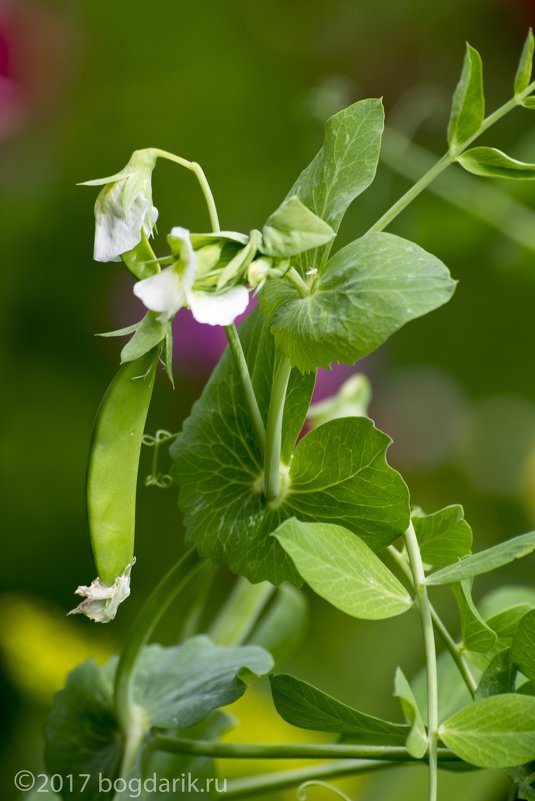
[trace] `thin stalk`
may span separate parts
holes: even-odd
[[[126,775],[131,768],[133,758],[146,731],[146,723],[134,702],[133,685],[136,663],[142,649],[146,644],[161,618],[179,592],[193,577],[205,562],[192,548],[176,563],[155,588],[144,605],[135,623],[125,647],[120,657],[115,677],[114,696],[115,709],[125,740],[123,763],[120,775]]]
[[[249,413],[257,441],[262,453],[264,452],[266,437],[265,429],[245,357],[239,336],[236,327],[234,323],[229,326],[225,326],[225,330],[228,342],[236,364],[237,365]]]
[[[411,755],[404,746],[379,746],[340,744],[336,743],[328,744],[295,744],[291,743],[275,744],[237,743],[195,740],[155,734],[149,746],[153,749],[169,753],[177,753],[214,758],[233,759],[302,759],[343,758],[382,760],[400,762],[422,762]],[[442,762],[460,762],[459,758],[446,748],[434,749]]]
[[[433,605],[429,603],[434,627],[452,658],[472,697],[474,697],[477,685],[469,666],[466,662],[464,657],[460,648],[451,635]],[[411,589],[413,586],[412,572],[403,555],[393,546],[389,546],[387,550],[410,583]]]
[[[285,275],[288,280],[292,283],[302,298],[307,297],[310,293],[310,289],[307,283],[303,279],[297,270],[292,266]]]
[[[263,452],[265,440],[265,433],[263,421],[260,412],[240,340],[235,326],[233,322],[230,326],[225,326],[225,331],[230,348],[238,368],[247,404],[259,446]],[[209,214],[212,231],[216,233],[220,231],[219,219],[214,197],[210,186],[202,167],[196,162],[192,162],[161,149],[153,150],[158,156],[171,161],[193,172],[197,179],[204,197]]]
[[[280,496],[281,484],[281,465],[280,461],[281,453],[282,430],[283,416],[287,390],[291,369],[291,364],[287,356],[281,355],[273,383],[267,420],[266,433],[266,445],[264,469],[265,494],[268,502],[276,500]]]
[[[414,590],[422,625],[426,663],[427,687],[428,727],[429,801],[437,801],[438,779],[438,682],[436,649],[434,636],[433,621],[425,581],[425,574],[417,537],[411,522],[404,536],[413,577]]]
[[[164,158],[177,164],[187,169],[193,173],[197,179],[206,202],[212,230],[217,233],[220,229],[219,219],[216,206],[212,191],[202,167],[196,162],[192,162],[167,151],[156,148],[152,151],[159,157]]]
[[[521,104],[524,99],[535,90],[535,81],[529,85],[525,91],[509,100],[484,119],[478,130],[453,151],[449,151],[444,155],[403,195],[381,217],[367,232],[372,233],[383,231],[403,210],[445,170],[478,138],[493,125],[501,119],[512,110]]]
[[[371,761],[339,760],[341,761],[321,765],[269,773],[258,776],[253,776],[227,781],[226,790],[219,794],[226,799],[249,798],[253,796],[280,791],[298,786],[309,780],[330,779],[367,773],[388,768],[395,767],[396,763],[389,762]]]
[[[452,173],[445,173],[435,182],[429,186],[429,191],[467,214],[496,229],[504,236],[530,250],[535,252],[535,213],[507,192],[489,182],[482,181],[462,171],[456,171]],[[381,152],[381,161],[393,171],[411,181],[432,167],[436,160],[433,154],[413,142],[401,131],[385,127]]]
[[[265,607],[275,588],[268,582],[253,584],[243,577],[239,577],[235,583],[232,592],[210,628],[208,633],[213,642],[219,645],[228,646],[235,646],[243,643],[251,632]]]

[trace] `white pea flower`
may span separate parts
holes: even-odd
[[[104,185],[95,202],[95,226],[94,259],[100,262],[119,261],[121,255],[133,249],[141,240],[143,231],[149,237],[158,218],[158,210],[153,206],[151,178],[157,157],[151,149],[135,151],[125,168],[118,173],[108,177],[85,182],[81,185],[95,186]]]
[[[197,256],[192,244],[189,231],[180,227],[174,227],[169,237],[173,252],[177,257],[177,261],[160,272],[136,283],[133,289],[134,293],[148,309],[160,313],[160,320],[164,322],[171,319],[182,307],[188,306],[196,320],[201,323],[226,326],[231,324],[248,307],[249,295],[247,288],[242,285],[231,287],[218,293],[193,289],[198,267]]]
[[[130,594],[130,575],[135,559],[125,568],[122,574],[116,577],[114,583],[110,586],[104,585],[98,577],[88,586],[79,586],[74,593],[85,598],[75,609],[68,614],[84,614],[90,619],[96,622],[107,623],[115,618],[119,606]]]

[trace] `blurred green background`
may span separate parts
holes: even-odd
[[[437,155],[444,151],[449,98],[457,80],[467,39],[483,53],[489,109],[509,98],[518,55],[535,10],[532,0],[456,0],[431,4],[426,0],[311,0],[207,3],[124,0],[0,0],[0,215],[2,235],[1,349],[3,414],[0,447],[3,534],[0,567],[0,686],[3,798],[11,798],[14,771],[42,767],[42,726],[53,695],[68,669],[91,654],[104,655],[122,641],[144,597],[183,545],[175,490],[141,489],[133,596],[109,629],[63,615],[73,604],[73,588],[94,578],[84,513],[84,473],[91,428],[97,405],[117,366],[119,343],[92,336],[139,319],[129,276],[119,267],[91,261],[95,190],[75,187],[76,182],[116,172],[136,147],[157,146],[201,162],[211,182],[224,228],[246,231],[262,224],[321,143],[323,120],[345,104],[369,96],[384,96],[388,125]],[[516,187],[470,179],[454,167],[443,191],[458,193],[471,214],[428,192],[406,211],[390,230],[416,240],[445,261],[460,284],[450,305],[408,327],[361,366],[374,383],[372,417],[395,438],[390,461],[406,475],[415,503],[430,511],[452,502],[463,503],[479,548],[535,527],[535,186],[531,183]],[[306,643],[288,668],[345,700],[376,714],[398,714],[391,696],[393,670],[398,663],[410,676],[420,668],[418,622],[414,617],[371,625],[350,620],[311,597],[312,626]],[[176,431],[201,390],[221,346],[221,339],[183,322],[176,331],[176,391],[160,376],[148,426]],[[355,239],[408,185],[404,171],[419,177],[426,157],[389,136],[376,183],[347,214],[342,237]],[[203,231],[208,221],[192,176],[164,164],[155,171],[155,195],[161,236],[175,223]],[[421,798],[426,777],[414,769],[344,785],[355,800]],[[518,110],[485,138],[518,158],[535,159],[535,115]],[[246,724],[242,739],[273,740],[290,734],[275,721],[267,695],[260,691],[239,708]],[[505,793],[499,776],[444,777],[443,801],[462,793],[463,801],[498,801]],[[533,559],[514,567],[514,582],[533,583]],[[178,606],[168,619],[161,636],[171,640],[185,614]],[[319,377],[319,393],[332,391],[348,370]],[[222,574],[218,593],[228,592],[230,578]],[[455,628],[456,618],[445,597],[445,613]],[[143,456],[142,476],[149,470],[150,453]],[[492,586],[481,580],[475,596]]]

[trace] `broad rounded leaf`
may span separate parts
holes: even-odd
[[[337,522],[343,517],[345,526],[355,532],[375,550],[385,547],[405,530],[409,522],[408,490],[401,477],[386,463],[386,450],[391,440],[375,428],[370,420],[359,418],[336,420],[314,430],[301,440],[292,458],[292,447],[303,423],[313,384],[313,377],[293,374],[286,402],[283,435],[282,462],[289,467],[285,492],[276,502],[267,503],[263,491],[263,463],[252,429],[238,376],[231,357],[227,353],[214,373],[171,450],[174,458],[172,473],[179,487],[179,506],[183,510],[188,537],[201,553],[217,563],[222,563],[254,582],[265,580],[278,584],[285,580],[298,584],[302,582],[292,562],[275,538],[268,536],[289,516],[312,521]],[[246,322],[242,341],[262,415],[266,415],[275,362],[273,341],[259,314]]]
[[[153,645],[144,648],[137,664],[134,678],[133,695],[140,727],[140,746],[152,726],[176,730],[190,727],[205,719],[213,710],[237,700],[247,688],[241,677],[244,673],[263,674],[271,670],[274,661],[267,652],[255,645],[227,648],[214,645],[207,637],[199,636],[186,641],[180,646],[169,648]],[[99,793],[99,775],[113,780],[117,775],[121,762],[123,746],[122,735],[114,712],[113,689],[117,659],[113,657],[103,668],[91,660],[77,667],[69,676],[66,687],[57,695],[47,723],[45,760],[49,774],[91,776],[82,796],[76,783],[64,782],[62,793],[63,799],[86,798],[90,801],[102,801],[110,796]]]
[[[388,233],[371,233],[357,240],[336,253],[319,274],[314,293],[303,299],[286,279],[274,279],[267,282],[260,296],[261,308],[269,322],[278,346],[301,371],[313,370],[316,366],[329,367],[332,362],[352,363],[372,352],[404,324],[433,310],[447,302],[453,294],[455,283],[442,262],[415,244]]]
[[[315,592],[338,609],[354,617],[373,620],[387,618],[401,614],[413,606],[412,598],[398,580],[369,547],[355,534],[338,525],[323,523],[303,523],[294,518],[286,521],[275,531],[274,535],[292,559],[299,573]]]
[[[458,712],[439,727],[439,735],[449,749],[465,761],[476,766],[486,768],[501,768],[518,766],[535,759],[535,697],[512,694],[502,694],[479,700]]]
[[[448,565],[469,554],[472,546],[472,532],[471,528],[464,518],[464,512],[461,505],[451,505],[431,514],[426,515],[422,512],[413,512],[412,519],[415,531],[419,544],[422,557],[425,562],[435,566]]]

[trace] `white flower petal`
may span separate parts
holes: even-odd
[[[125,216],[123,198],[125,182],[121,181],[108,185],[100,192],[95,205],[95,216],[96,220],[94,250],[94,260],[101,262],[118,261],[121,255],[135,247],[141,241],[141,231],[145,223],[149,207],[153,208],[148,199],[142,194],[138,195],[134,201],[127,216]]]
[[[168,237],[168,241],[171,246],[172,252],[178,257],[179,261],[177,265],[181,272],[184,287],[187,293],[192,287],[194,282],[197,265],[196,255],[191,240],[189,230],[179,226],[174,226]]]
[[[161,312],[164,320],[170,319],[186,303],[186,292],[183,279],[173,265],[154,275],[135,283],[133,289],[134,294],[140,299],[147,308],[153,311]]]
[[[109,586],[103,585],[98,577],[88,586],[79,586],[74,593],[85,598],[75,609],[71,610],[68,614],[84,614],[92,620],[97,622],[106,623],[114,619],[119,605],[130,595],[130,574],[135,560],[128,564],[123,573],[115,579],[113,585]]]
[[[229,325],[241,314],[246,310],[249,300],[248,290],[243,286],[235,286],[218,295],[195,291],[188,291],[187,300],[194,318],[199,322],[211,325]]]

